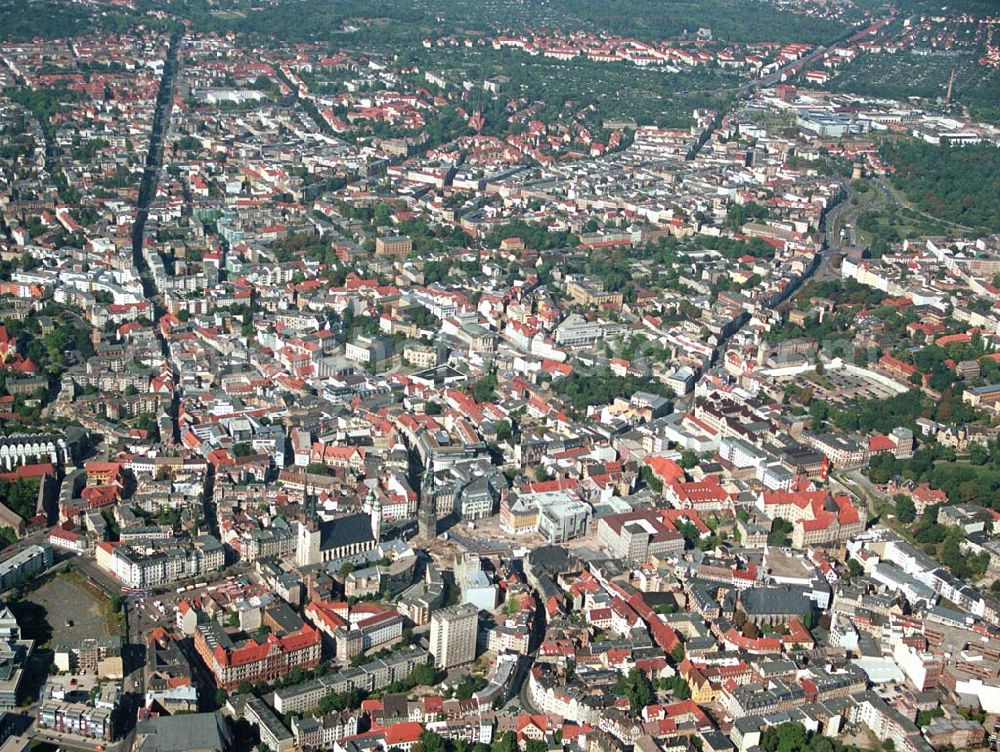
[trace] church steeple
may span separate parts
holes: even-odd
[[[421,502],[428,500],[433,500],[435,481],[432,465],[428,461],[428,465],[422,477],[421,488]]]
[[[374,485],[369,488],[369,492],[365,504],[368,510],[371,520],[372,533],[376,543],[380,542],[380,534],[382,518],[382,511],[380,498]]]

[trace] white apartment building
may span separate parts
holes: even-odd
[[[434,659],[434,666],[445,669],[471,662],[475,658],[478,628],[478,607],[466,603],[435,611],[431,616],[430,639],[430,649]]]

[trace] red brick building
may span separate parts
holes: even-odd
[[[243,681],[252,685],[261,682],[270,682],[284,677],[295,668],[312,669],[318,664],[321,653],[321,635],[317,630],[307,624],[295,631],[278,636],[272,632],[263,637],[250,637],[236,641],[216,623],[200,624],[194,636],[194,645],[199,655],[212,673],[217,686],[230,691],[236,689]]]

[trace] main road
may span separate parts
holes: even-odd
[[[178,49],[181,43],[183,31],[179,28],[171,34],[156,103],[146,162],[139,188],[132,237],[133,264],[141,280],[146,298],[150,301],[154,317],[154,330],[160,342],[164,358],[170,357],[167,344],[156,324],[163,311],[155,281],[152,277],[143,252],[149,207],[157,193],[163,157],[164,141],[169,130],[176,81]],[[123,703],[126,707],[125,718],[125,734],[115,747],[126,752],[132,748],[135,736],[136,711],[145,703],[144,651],[144,634],[131,628],[137,624],[135,605],[125,598],[123,604],[125,619],[125,642],[123,657],[127,662]],[[174,420],[174,431],[176,440],[176,420]]]
[[[154,324],[154,331],[160,343],[163,356],[169,359],[169,350],[157,323],[163,311],[157,288],[144,254],[144,245],[150,205],[157,194],[158,184],[162,166],[164,142],[169,129],[176,81],[178,49],[182,39],[182,30],[178,29],[172,33],[156,102],[146,162],[139,188],[132,237],[133,265],[141,280],[145,296],[152,306]],[[176,419],[174,419],[173,440],[178,440]],[[176,394],[173,412],[176,416]]]
[[[133,262],[140,275],[146,297],[153,303],[154,309],[158,311],[157,290],[154,282],[149,275],[149,269],[143,254],[143,246],[149,206],[156,195],[163,154],[164,139],[168,130],[173,104],[177,66],[177,53],[182,37],[182,30],[176,30],[171,36],[155,107],[153,123],[145,167],[139,187],[132,237]]]

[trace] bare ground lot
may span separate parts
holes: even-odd
[[[36,640],[39,647],[57,643],[72,643],[88,637],[96,637],[113,633],[113,616],[110,611],[110,604],[104,596],[94,591],[78,574],[60,572],[20,599],[9,604],[20,624],[25,637]]]

